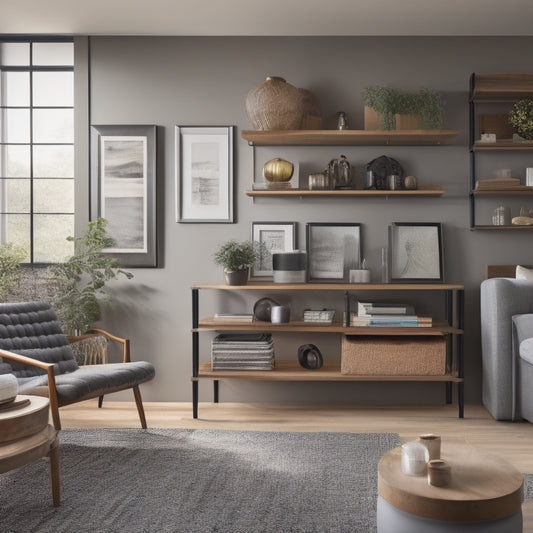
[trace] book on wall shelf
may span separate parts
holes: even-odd
[[[253,322],[253,314],[239,313],[216,313],[213,317],[213,321],[223,323],[231,322],[232,323],[249,323]]]
[[[274,366],[274,345],[271,334],[261,333],[227,333],[218,335],[212,340],[211,353],[211,365],[212,371],[247,370],[273,370]]]
[[[357,315],[361,317],[362,316],[393,315],[413,315],[415,314],[413,306],[409,304],[381,303],[363,302],[358,300],[357,305]]]
[[[433,322],[431,317],[412,315],[389,315],[359,316],[352,312],[350,319],[350,326],[359,327],[432,327]]]

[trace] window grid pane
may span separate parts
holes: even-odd
[[[73,254],[73,243],[66,240],[74,231],[74,199],[73,92],[74,88],[73,71],[73,42],[11,42],[7,39],[0,41],[0,243],[13,242],[24,247],[28,252],[28,262],[44,263],[61,261]]]

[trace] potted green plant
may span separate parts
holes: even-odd
[[[21,268],[20,264],[26,257],[25,249],[10,242],[0,245],[0,301],[5,301],[6,298],[10,293],[13,287],[19,279],[21,275]]]
[[[105,286],[107,281],[123,276],[128,279],[132,278],[133,274],[121,269],[119,260],[103,253],[104,249],[114,246],[114,239],[108,235],[106,228],[107,222],[103,217],[89,223],[88,228],[84,235],[78,238],[68,237],[69,240],[74,242],[74,254],[67,261],[54,265],[49,269],[59,288],[57,296],[52,303],[64,331],[69,334],[82,334],[95,324],[100,317],[101,305],[108,303],[110,299]]]
[[[529,99],[521,100],[515,103],[509,114],[509,123],[513,126],[520,137],[526,140],[533,140],[533,100]]]
[[[214,262],[224,267],[224,274],[227,285],[245,285],[249,277],[250,268],[252,267],[259,255],[259,251],[252,241],[239,242],[233,239],[223,244],[222,244],[214,254]]]
[[[362,97],[365,108],[365,129],[381,129],[385,130],[402,129],[441,129],[444,103],[440,95],[436,92],[427,88],[422,88],[417,92],[400,90],[392,87],[384,86],[368,86],[363,89]],[[370,109],[375,113],[374,117],[369,113]]]

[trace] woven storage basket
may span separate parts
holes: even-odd
[[[446,340],[442,337],[427,337],[389,336],[385,337],[367,336],[343,336],[341,347],[341,374],[372,375],[444,375],[446,367]]]

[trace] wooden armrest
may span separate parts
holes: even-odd
[[[129,339],[120,338],[102,329],[98,328],[92,328],[87,331],[87,333],[98,333],[103,335],[109,339],[121,343],[123,346],[123,362],[130,362],[130,343]]]
[[[46,370],[48,379],[49,397],[51,411],[55,429],[60,430],[61,429],[57,392],[54,371],[54,364],[44,362],[5,350],[0,350],[0,357],[13,360],[25,364],[37,367]]]

